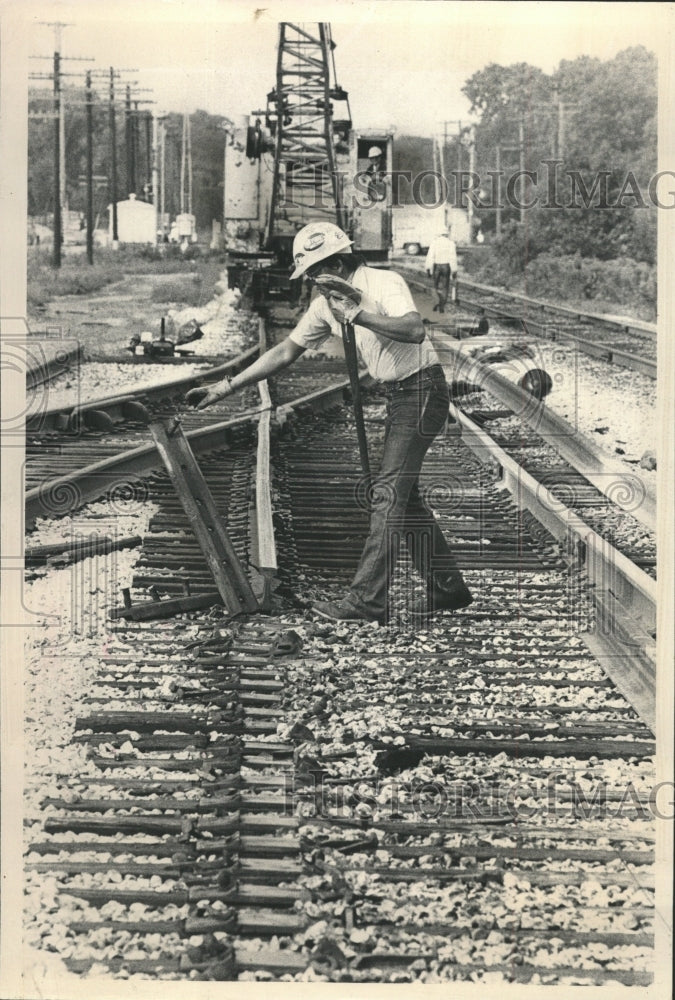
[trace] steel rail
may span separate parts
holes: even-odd
[[[571,424],[547,407],[545,401],[540,401],[507,378],[494,367],[464,354],[461,348],[453,343],[450,337],[440,331],[435,331],[432,339],[442,341],[437,346],[449,380],[465,380],[490,392],[538,434],[618,508],[634,517],[652,531],[656,531],[656,497],[640,477],[630,473],[623,464],[609,456],[588,439],[579,435]]]
[[[601,657],[604,669],[653,732],[655,725],[655,672],[656,582],[595,532],[579,517],[562,505],[554,495],[526,471],[455,405],[451,403],[451,413],[461,427],[462,438],[483,464],[498,462],[501,481],[521,509],[526,509],[563,545],[568,556],[580,570],[584,570],[592,587],[598,618],[597,627],[588,644],[592,652]]]
[[[169,379],[163,382],[140,389],[132,393],[126,392],[89,400],[77,405],[59,405],[36,412],[29,417],[26,423],[26,431],[32,433],[43,433],[49,431],[75,430],[80,426],[87,423],[88,414],[106,414],[113,423],[129,419],[138,419],[140,412],[137,408],[141,405],[141,399],[148,401],[160,399],[167,395],[185,391],[199,384],[240,371],[244,367],[258,354],[259,345],[255,345],[239,355],[204,373]]]
[[[596,325],[605,326],[609,329],[617,329],[626,332],[634,331],[640,334],[649,334],[653,340],[657,335],[657,328],[656,324],[631,319],[627,322],[599,314],[580,310],[527,296],[521,293],[506,290],[466,279],[461,279],[458,283],[461,289],[475,290],[521,303],[527,307],[533,307],[549,312],[566,316]]]
[[[83,467],[75,472],[48,481],[26,492],[25,497],[25,523],[28,527],[39,517],[60,516],[100,497],[115,487],[128,489],[129,485],[162,467],[161,459],[153,443],[148,443]],[[237,432],[253,426],[253,421],[266,410],[262,406],[236,417],[187,432],[186,436],[195,454],[219,448],[228,448]],[[319,408],[333,406],[337,401],[344,402],[349,388],[349,380],[343,380],[279,407],[277,412],[284,411],[282,417],[296,408],[306,405],[314,405]]]
[[[655,715],[655,654],[656,582],[592,530],[582,519],[562,505],[550,490],[537,481],[452,403],[451,411],[462,430],[464,440],[483,463],[498,463],[502,481],[520,508],[526,508],[560,542],[579,569],[584,569],[593,588],[600,628],[590,641],[607,662],[607,672],[653,730]],[[54,512],[65,496],[69,510],[103,494],[108,488],[140,478],[162,466],[156,447],[150,444],[89,466],[30,491],[26,496],[26,521]],[[271,403],[263,391],[262,407],[230,420],[192,431],[186,435],[195,453],[229,447],[237,432],[252,427],[254,418],[262,422],[263,433],[259,439],[256,475],[256,524],[255,559],[260,571],[267,570],[267,585],[276,568],[269,474],[269,426],[272,414]],[[311,393],[278,407],[275,414],[280,424],[307,408],[323,409],[347,400],[350,384],[348,379]],[[513,393],[514,386],[491,370],[485,377],[519,405],[526,403],[532,408],[532,397]]]
[[[654,326],[644,330],[638,325],[631,326],[593,314],[580,312],[567,307],[557,306],[487,286],[463,280],[458,283],[460,288],[486,295],[494,295],[506,300],[504,304],[461,295],[462,302],[468,301],[474,306],[484,308],[486,313],[498,319],[517,320],[528,335],[541,337],[555,343],[573,343],[582,353],[606,362],[623,366],[641,373],[653,379],[657,378],[657,361],[601,341],[589,339],[587,332],[577,333],[564,327],[550,328],[555,324],[556,316],[567,318],[575,317],[579,322],[602,327],[611,330],[621,330],[628,333],[633,330],[643,335],[647,332],[656,336]],[[397,262],[393,266],[403,274],[407,282],[423,291],[431,291],[431,286],[425,275]],[[508,299],[514,299],[527,305],[554,313],[550,320],[509,311]]]
[[[54,357],[49,358],[44,362],[26,370],[26,391],[31,392],[40,386],[48,382],[56,375],[61,374],[64,368],[75,361],[80,362],[82,355],[82,346],[80,344],[75,348],[58,351]]]

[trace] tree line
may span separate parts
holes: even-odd
[[[656,252],[656,209],[651,203],[640,207],[625,186],[629,173],[645,193],[657,166],[657,69],[655,56],[643,47],[633,47],[606,61],[586,56],[562,61],[551,75],[525,62],[505,67],[492,63],[469,77],[463,88],[476,120],[474,156],[469,158],[470,131],[448,137],[441,152],[446,175],[471,163],[481,182],[473,217],[492,245],[498,245],[516,271],[539,254],[576,255],[603,260],[626,258],[653,264]],[[223,169],[226,117],[197,110],[190,118],[193,155],[193,209],[199,228],[209,227],[212,219],[222,217]],[[28,192],[29,215],[41,217],[52,211],[54,194],[53,121],[39,114],[50,108],[45,99],[32,98],[29,107]],[[86,126],[84,89],[65,89],[65,151],[67,198],[70,209],[85,211]],[[117,107],[117,196],[124,199],[134,187],[137,197],[150,200],[150,158],[145,127],[138,128],[137,177],[129,177],[128,133],[123,104]],[[110,162],[109,105],[106,99],[95,98],[93,126],[95,213],[104,213],[110,201]],[[180,209],[180,180],[182,116],[173,112],[165,117],[165,208],[173,217]],[[523,168],[537,175],[539,202],[523,212],[506,197],[500,210],[494,204],[494,175],[501,169],[505,186],[509,177]],[[420,173],[435,166],[432,139],[402,135],[394,143],[394,169]],[[577,208],[568,208],[570,172],[593,198],[587,206],[581,197]],[[561,197],[550,199],[550,170],[558,171]],[[448,200],[456,203],[457,197],[450,183]],[[516,188],[522,201],[527,187]]]
[[[648,198],[649,183],[657,169],[657,66],[655,56],[643,47],[632,47],[605,61],[587,56],[562,61],[550,76],[525,62],[507,67],[491,64],[473,75],[462,88],[479,120],[476,130],[475,168],[481,179],[500,166],[506,177],[523,167],[537,176],[539,201],[523,212],[507,201],[500,220],[507,237],[516,240],[515,252],[527,252],[530,259],[539,253],[574,254],[604,260],[626,257],[654,264],[656,251],[656,208]],[[489,206],[477,212],[485,232],[496,232],[497,210]],[[515,227],[522,222],[519,239]]]

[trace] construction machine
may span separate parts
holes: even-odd
[[[347,92],[337,83],[334,56],[335,46],[328,23],[296,24],[282,21],[279,28],[275,87],[267,94],[266,106],[230,128],[226,143],[224,189],[224,235],[228,256],[228,283],[248,293],[256,307],[274,297],[294,299],[301,291],[289,282],[294,234],[310,221],[332,221],[350,235],[355,249],[371,259],[386,259],[391,246],[392,189],[388,179],[391,175],[393,138],[391,132],[354,131]],[[377,157],[368,155],[375,149],[380,150]]]

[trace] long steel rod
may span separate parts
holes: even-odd
[[[342,335],[353,401],[353,406],[355,417],[358,443],[362,470],[369,486],[371,479],[367,440],[364,423],[361,392],[361,387],[359,379],[358,366],[354,328],[351,323],[342,323]]]

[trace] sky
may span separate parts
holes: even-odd
[[[40,22],[62,21],[69,25],[61,29],[64,69],[82,76],[86,67],[103,70],[111,66],[131,71],[124,78],[138,81],[139,97],[155,101],[147,106],[158,112],[204,110],[234,118],[264,106],[266,93],[274,86],[278,20],[303,21],[308,15],[331,23],[338,81],[349,93],[352,116],[356,128],[395,128],[398,133],[429,135],[441,133],[443,121],[468,120],[469,106],[460,89],[468,77],[492,61],[506,65],[523,60],[551,73],[561,60],[586,55],[607,59],[631,45],[642,44],[653,51],[667,51],[668,39],[663,20],[672,4],[464,2],[387,0],[301,4],[275,1],[262,8],[237,0],[116,0],[75,0],[71,2],[19,0],[0,0],[0,8],[21,12],[29,57],[48,56],[54,51],[54,28]],[[30,71],[50,72],[49,60],[28,58]],[[69,57],[91,57],[92,63],[69,61]]]

